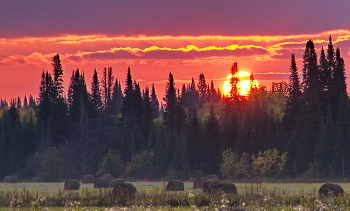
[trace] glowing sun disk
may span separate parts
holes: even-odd
[[[237,87],[238,93],[238,95],[242,96],[246,96],[249,95],[250,91],[252,86],[258,86],[258,81],[256,80],[251,81],[250,76],[252,75],[248,72],[239,70],[235,75],[238,79]],[[224,96],[230,96],[231,87],[231,83],[230,83],[232,76],[231,72],[227,77],[223,84]]]

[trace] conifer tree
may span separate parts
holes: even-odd
[[[146,87],[143,96],[143,126],[142,124],[144,135],[144,139],[147,140],[149,135],[149,133],[153,118],[153,112],[150,95],[149,93],[149,89],[150,88]]]
[[[23,103],[23,108],[25,108],[25,109],[29,107],[27,96],[25,95]]]
[[[103,75],[103,77],[101,81],[102,88],[102,92],[103,104],[104,109],[106,109],[106,108],[110,102],[112,98],[112,92],[114,79],[112,66],[107,68],[104,68]]]
[[[201,130],[197,114],[197,110],[196,107],[191,107],[189,110],[188,120],[187,133],[188,135],[186,148],[187,152],[188,162],[189,166],[192,171],[196,170],[200,170],[199,168],[201,165],[201,159],[200,159],[202,156],[200,148],[201,149],[203,145],[201,138],[202,137],[201,133]]]
[[[53,73],[54,79],[53,77],[54,85],[55,89],[57,90],[57,94],[61,97],[63,97],[64,88],[63,83],[63,71],[61,63],[59,54],[56,54],[53,58],[53,64],[52,62],[53,69]]]
[[[322,102],[322,108],[324,115],[325,115],[327,108],[329,104],[330,99],[330,92],[332,77],[332,73],[331,68],[325,54],[323,47],[322,46],[321,53],[319,63],[320,78],[320,82],[321,96],[319,96],[323,99]]]
[[[204,74],[205,73],[201,73],[199,76],[199,81],[197,87],[197,88],[199,95],[199,105],[202,106],[207,102],[207,87],[206,80]]]
[[[208,174],[218,174],[220,170],[220,157],[221,153],[220,148],[221,138],[220,127],[218,119],[217,120],[216,116],[214,112],[213,105],[212,103],[210,109],[210,114],[208,118],[205,123],[204,130],[204,141],[202,155],[204,162],[203,160],[203,165],[202,169]]]
[[[18,105],[16,107],[19,109],[23,108],[22,107],[22,102],[20,97],[18,96],[16,104]]]
[[[100,83],[98,77],[98,73],[96,69],[95,68],[93,75],[91,85],[91,102],[92,106],[96,112],[102,109],[102,100],[100,88]]]
[[[333,86],[334,100],[337,100],[338,97],[338,100],[340,96],[347,98],[346,83],[345,78],[346,80],[345,73],[345,69],[344,60],[341,56],[339,47],[338,49],[337,47],[335,58],[336,64],[335,68],[333,72]]]
[[[152,114],[153,118],[157,118],[159,115],[159,103],[156,93],[154,83],[152,86],[151,94],[151,98]]]
[[[284,122],[285,125],[288,130],[291,130],[296,127],[297,122],[302,104],[301,93],[300,81],[296,64],[295,58],[295,54],[292,54],[291,59],[291,63],[290,70],[288,95],[287,98],[285,111]]]
[[[121,111],[122,117],[122,121],[128,125],[132,125],[134,120],[134,116],[133,118],[132,115],[134,111],[134,98],[135,92],[134,85],[132,79],[130,67],[129,65],[127,73],[126,86],[124,92],[124,97],[122,98]]]
[[[232,76],[230,80],[230,87],[231,85],[230,95],[231,101],[236,101],[239,99],[238,86],[237,88],[238,80],[237,76],[234,75],[238,72],[238,67],[237,62],[234,62],[231,68],[231,74]]]
[[[176,118],[176,107],[178,102],[177,100],[177,96],[174,79],[173,75],[170,71],[169,76],[169,78],[166,87],[166,94],[164,100],[166,102],[165,106],[165,110],[163,116],[164,124],[168,130],[172,131],[175,130],[175,121],[174,121]]]
[[[317,56],[315,50],[314,44],[312,40],[309,40],[306,45],[306,46],[303,58],[303,83],[304,91],[307,95],[311,92],[316,92],[320,92],[319,86],[320,88],[320,76],[317,63]]]

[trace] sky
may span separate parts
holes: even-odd
[[[272,82],[288,81],[291,54],[295,52],[299,73],[302,69],[302,57],[306,43],[310,38],[314,41],[318,56],[322,47],[327,48],[328,39],[331,34],[335,47],[339,47],[345,62],[345,68],[349,70],[350,58],[350,0],[295,0],[291,1],[271,0],[254,1],[250,0],[180,0],[176,1],[164,0],[83,0],[46,0],[16,1],[2,0],[0,4],[0,97],[8,99],[32,95],[38,97],[41,72],[46,71],[52,72],[52,57],[59,53],[64,71],[65,88],[68,88],[72,71],[78,69],[84,72],[89,90],[93,71],[95,67],[101,76],[104,67],[113,67],[114,77],[119,80],[124,88],[128,66],[130,66],[133,78],[144,88],[155,84],[158,97],[164,97],[164,88],[170,72],[174,75],[177,88],[189,83],[192,77],[197,81],[200,73],[204,74],[209,83],[212,79],[217,87],[222,88],[222,84],[229,73],[232,63],[237,61],[239,69],[253,73],[256,79],[269,89]]]

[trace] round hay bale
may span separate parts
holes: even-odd
[[[135,200],[136,198],[137,190],[135,186],[133,184],[129,183],[117,183],[114,187],[112,191],[112,194],[115,200],[116,198],[126,200],[124,199],[131,200]]]
[[[181,181],[175,180],[171,180],[173,181],[169,181],[166,187],[166,191],[184,191],[184,183]]]
[[[109,183],[113,178],[114,177],[110,174],[104,174],[100,177],[106,177],[108,180]]]
[[[216,185],[220,183],[220,181],[214,180],[206,180],[208,181],[204,182],[203,187],[203,193],[210,194],[211,194],[213,189]]]
[[[95,177],[92,175],[85,175],[81,178],[81,182],[84,184],[89,183],[94,183],[95,181]]]
[[[204,182],[207,181],[207,177],[200,177],[196,179],[195,179],[193,183],[193,189],[202,189],[203,187]]]
[[[207,180],[211,180],[220,181],[219,177],[217,175],[211,174],[212,175],[208,175],[207,178],[206,176]]]
[[[69,179],[71,180],[67,180],[64,185],[64,190],[79,190],[80,186],[80,184],[78,180],[76,179]]]
[[[343,188],[337,184],[333,184],[327,183],[320,187],[319,191],[318,191],[321,197],[331,197],[342,196],[344,192]]]
[[[43,183],[44,181],[40,178],[42,177],[33,177],[32,180],[33,183]]]
[[[99,177],[101,178],[96,178],[94,182],[94,188],[108,188],[109,184],[109,181],[107,177]]]
[[[17,177],[15,176],[5,176],[4,181],[4,183],[17,183],[18,181]]]
[[[236,186],[232,183],[219,183],[215,185],[212,190],[212,194],[221,194],[223,193],[227,195],[235,195],[237,194],[237,190]]]
[[[124,183],[124,180],[120,179],[112,179],[109,183],[109,188],[114,188],[114,186],[118,183]]]

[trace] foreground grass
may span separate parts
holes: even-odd
[[[230,207],[241,207],[252,210],[350,210],[349,205],[350,196],[346,195],[333,199],[320,199],[316,192],[323,183],[305,184],[307,183],[270,183],[258,184],[238,183],[236,184],[239,195],[233,196],[213,196],[204,194],[198,190],[192,190],[192,182],[185,182],[185,192],[168,192],[164,191],[166,183],[162,182],[132,182],[138,190],[138,195],[136,200],[122,200],[113,198],[112,193],[112,189],[94,189],[92,184],[82,184],[79,191],[63,191],[63,183],[28,183],[6,184],[0,183],[0,211],[5,210],[53,211],[60,210],[87,210],[105,210],[109,211],[122,210],[185,210],[212,210]],[[344,188],[346,194],[350,192],[350,183],[337,183]]]

